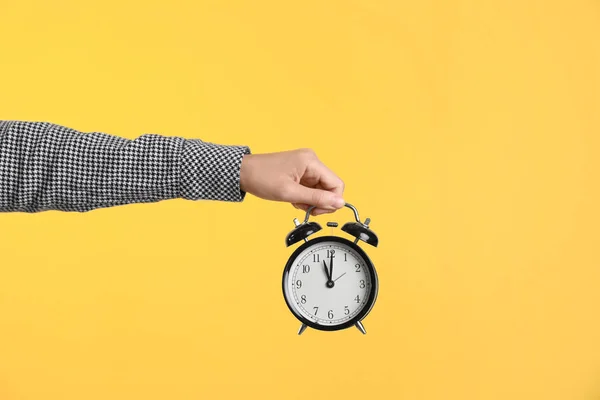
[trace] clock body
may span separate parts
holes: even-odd
[[[374,305],[378,294],[378,279],[375,267],[365,252],[355,243],[342,237],[334,236],[322,236],[307,241],[297,248],[290,257],[284,269],[282,285],[285,301],[292,314],[304,324],[314,329],[328,331],[344,329],[352,326],[366,317]]]

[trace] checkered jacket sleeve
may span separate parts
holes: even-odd
[[[146,203],[177,198],[192,200],[213,200],[241,202],[246,195],[240,188],[240,167],[243,156],[250,153],[248,146],[221,145],[192,139],[148,133],[133,139],[128,139],[101,132],[81,132],[65,126],[47,122],[6,120],[0,122],[0,212],[38,212],[50,210],[84,212],[95,209],[135,203]]]

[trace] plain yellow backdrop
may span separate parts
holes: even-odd
[[[365,248],[378,269],[381,285],[378,303],[365,321],[366,337],[355,329],[332,333],[309,330],[297,336],[298,323],[288,311],[281,293],[281,272],[292,250],[283,245],[294,218],[304,216],[288,204],[265,202],[250,196],[242,204],[173,200],[78,213],[0,214],[0,400],[185,399],[510,399],[571,400],[600,398],[600,189],[600,4],[596,1],[140,1],[1,1],[0,6],[0,119],[56,122],[84,132],[99,131],[132,138],[147,132],[250,146],[254,154],[309,146],[347,183],[346,200],[355,205],[380,237],[380,248]],[[319,222],[352,220],[352,213],[346,208],[333,215],[315,218]]]

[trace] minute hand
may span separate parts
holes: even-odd
[[[330,266],[329,277],[330,277],[329,279],[331,280],[333,276],[333,255],[332,253],[330,260]]]

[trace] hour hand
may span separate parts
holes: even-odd
[[[328,268],[325,260],[323,260],[323,265],[328,281],[331,281],[331,278],[329,268]]]

